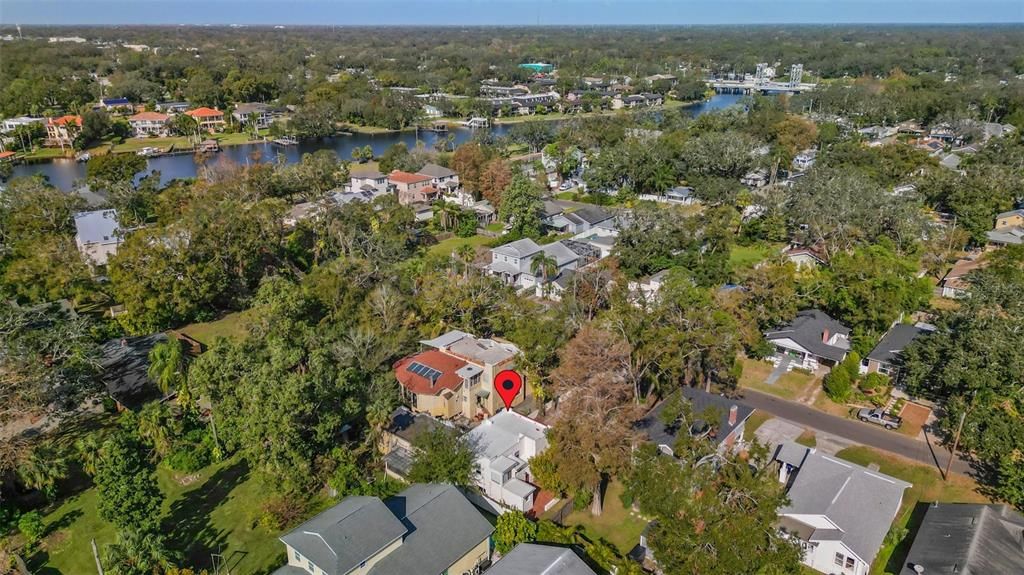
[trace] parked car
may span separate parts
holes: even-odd
[[[562,183],[559,187],[560,192],[561,191],[566,191],[573,187],[573,183],[572,182],[567,180]]]
[[[893,430],[899,428],[902,423],[902,418],[898,416],[893,416],[886,413],[883,409],[879,408],[872,409],[870,408],[864,408],[858,411],[858,419],[864,422],[871,423],[885,427],[886,429]]]

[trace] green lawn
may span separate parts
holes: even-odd
[[[766,361],[745,358],[741,360],[743,364],[743,371],[739,382],[740,386],[771,394],[789,400],[795,400],[805,393],[811,385],[817,385],[815,376],[793,370],[783,375],[775,383],[770,385],[764,382],[773,369],[772,364]]]
[[[744,438],[749,441],[756,437],[756,430],[767,421],[773,418],[773,415],[763,410],[756,410],[747,420],[744,426]]]
[[[486,230],[491,232],[500,233],[504,230],[505,224],[502,222],[495,222],[484,226]]]
[[[493,239],[482,235],[475,235],[468,238],[462,238],[455,236],[442,241],[430,247],[427,251],[428,255],[449,255],[463,245],[471,245],[478,248],[485,245]]]
[[[778,253],[781,246],[780,244],[755,244],[748,246],[744,246],[736,245],[731,247],[730,254],[730,263],[734,269],[751,269],[757,264]]]
[[[882,575],[887,572],[894,573],[900,572],[929,503],[936,502],[987,503],[991,501],[980,493],[974,480],[969,477],[953,474],[947,483],[943,481],[937,469],[933,466],[917,463],[907,459],[862,446],[857,446],[838,451],[837,457],[865,466],[874,463],[878,464],[880,472],[909,482],[914,486],[905,491],[902,505],[893,524],[908,528],[908,534],[896,545],[884,545],[872,565],[871,575]]]
[[[613,544],[624,555],[630,551],[639,541],[639,537],[648,522],[633,514],[622,505],[620,498],[624,487],[618,482],[612,482],[608,487],[605,495],[603,512],[601,516],[595,517],[590,514],[589,509],[582,511],[574,511],[566,518],[565,523],[580,525],[591,539],[602,538]]]
[[[65,157],[73,157],[74,153],[69,147],[64,150],[58,147],[40,147],[24,155],[22,158],[26,160],[51,159]]]
[[[806,429],[795,439],[795,442],[801,445],[812,448],[816,446],[816,436],[814,432]]]
[[[224,337],[230,339],[239,339],[245,336],[247,332],[246,326],[249,315],[248,311],[228,313],[221,319],[209,322],[191,324],[177,330],[208,346],[218,337]]]
[[[171,471],[161,468],[158,472],[158,483],[166,498],[162,531],[173,547],[184,554],[184,565],[203,568],[211,567],[211,553],[220,552],[232,573],[257,574],[269,573],[283,562],[283,547],[276,539],[277,534],[258,526],[257,521],[266,488],[253,478],[244,462],[237,457],[207,468],[198,473],[187,486],[180,483]],[[65,501],[45,518],[48,531],[43,551],[32,559],[33,565],[43,565],[36,573],[71,575],[95,573],[95,566],[90,543],[93,538],[100,549],[116,540],[116,529],[98,516],[98,492],[92,487]]]

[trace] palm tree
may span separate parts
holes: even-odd
[[[67,475],[67,464],[65,459],[49,446],[40,446],[33,450],[28,457],[21,461],[17,468],[17,473],[24,486],[43,492],[47,499],[52,501],[56,494],[56,484]]]
[[[99,453],[100,443],[95,432],[80,438],[75,441],[74,446],[80,464],[83,471],[90,476],[95,476],[99,457]]]
[[[554,256],[545,252],[541,252],[534,256],[531,262],[531,271],[535,276],[539,273],[541,275],[543,284],[542,291],[546,294],[548,287],[548,279],[557,272],[557,261]]]
[[[458,219],[462,209],[455,204],[442,200],[437,203],[439,222],[443,231],[447,231],[451,228],[457,225]]]
[[[145,575],[153,573],[160,573],[173,566],[175,554],[166,547],[162,536],[154,533],[148,533],[136,531],[124,531],[117,534],[117,543],[108,545],[105,550],[105,556],[108,572],[112,575]]]
[[[476,247],[468,243],[466,243],[461,245],[455,250],[457,255],[464,263],[464,277],[468,278],[469,271],[472,263],[476,255]]]
[[[180,395],[185,396],[184,400],[188,401],[189,397],[186,374],[187,366],[187,359],[184,352],[183,344],[176,338],[172,337],[154,345],[150,352],[148,357],[150,364],[147,374],[157,385],[163,394],[167,395],[172,389],[176,389]],[[179,398],[180,403],[183,398]]]
[[[163,457],[171,452],[173,434],[169,424],[173,417],[167,404],[160,402],[150,402],[144,406],[138,415],[138,430],[140,435],[152,444],[155,452],[158,456]]]

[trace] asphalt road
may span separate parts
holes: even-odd
[[[949,459],[950,452],[938,443],[937,439],[928,434],[928,441],[921,441],[875,425],[838,417],[814,409],[808,406],[749,389],[743,389],[743,402],[756,409],[764,411],[774,416],[814,430],[837,436],[855,443],[876,448],[944,469]],[[958,455],[951,467],[952,473],[971,474],[970,463]]]

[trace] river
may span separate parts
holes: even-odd
[[[412,149],[418,141],[429,147],[441,136],[432,132],[401,131],[371,134],[359,133],[315,140],[302,141],[298,145],[282,146],[269,143],[255,143],[224,147],[217,157],[243,164],[256,158],[260,161],[272,161],[282,154],[289,163],[298,161],[303,154],[325,149],[333,149],[341,159],[349,159],[353,149],[369,145],[378,156],[394,143],[403,142]],[[69,159],[59,159],[53,161],[15,166],[13,176],[44,174],[53,186],[69,191],[85,177],[85,164]],[[163,183],[179,178],[196,177],[197,169],[193,154],[157,157],[148,159],[148,171],[159,171]],[[694,116],[731,106],[737,103],[743,96],[723,94],[716,95],[705,101],[679,110]],[[451,132],[456,146],[472,138],[473,131],[465,128],[456,128]],[[506,135],[514,124],[498,124],[489,129],[494,136]]]

